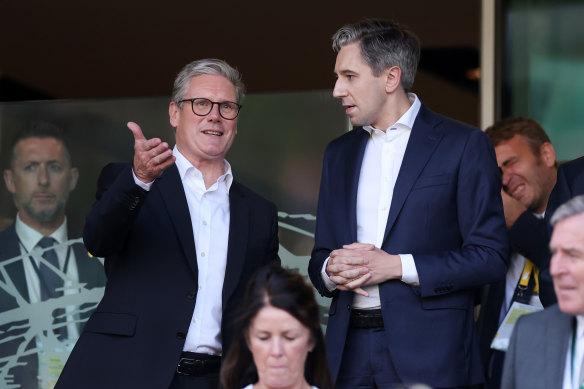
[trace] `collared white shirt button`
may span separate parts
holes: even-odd
[[[201,252],[201,257],[205,257],[206,253],[205,255],[205,252]]]

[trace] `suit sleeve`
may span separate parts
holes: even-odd
[[[104,257],[119,251],[137,217],[148,192],[136,185],[133,179],[130,164],[109,164],[102,171],[98,180],[96,200],[86,219],[83,235],[84,243],[91,254],[97,256]]]
[[[330,146],[325,151],[319,195],[316,224],[315,243],[309,263],[309,275],[312,282],[315,287],[322,296],[331,297],[338,293],[338,290],[330,291],[326,286],[321,276],[321,271],[324,263],[334,248],[340,247],[337,243],[332,232],[337,230],[328,224],[331,222],[329,217],[332,211],[331,207],[332,205],[330,189],[331,187],[328,182],[329,178],[329,172],[328,165],[330,158]]]
[[[539,219],[527,210],[516,221],[509,231],[510,245],[511,250],[518,252],[522,255],[529,259],[540,268],[549,262],[549,256],[550,254],[548,245],[550,236],[547,225],[548,219]]]
[[[519,253],[533,262],[540,269],[539,278],[539,297],[544,307],[552,305],[557,302],[549,269],[550,266],[551,254],[549,247],[549,243],[551,235],[551,226],[549,223],[550,214],[546,212],[546,219],[539,219],[526,210],[517,220],[509,231],[510,245],[511,250]]]
[[[279,250],[278,225],[277,209],[274,204],[270,203],[271,217],[272,220],[270,234],[270,238],[269,242],[267,246],[266,255],[266,263],[269,263],[273,261],[278,262],[276,263],[281,264],[281,260],[278,254]]]
[[[460,158],[456,180],[456,217],[460,242],[454,247],[444,250],[438,250],[431,252],[413,253],[420,282],[421,297],[440,295],[473,288],[488,283],[496,282],[504,277],[507,271],[508,251],[508,239],[500,193],[502,182],[492,145],[488,138],[481,130],[470,131]],[[434,244],[439,247],[441,243],[439,237],[433,237]],[[434,223],[449,223],[442,220],[435,220]]]

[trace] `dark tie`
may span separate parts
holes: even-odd
[[[63,294],[62,290],[56,290],[63,287],[63,281],[62,277],[50,268],[43,262],[39,267],[39,276],[41,279],[41,301],[62,296]],[[43,252],[42,257],[49,263],[59,269],[59,265],[57,255],[53,247],[55,243],[55,239],[50,237],[44,237],[39,241],[38,246],[44,249],[51,248]]]
[[[39,273],[41,288],[41,302],[50,298],[55,298],[63,296],[63,292],[62,288],[64,284],[63,278],[44,263],[41,263],[39,267]],[[56,268],[60,268],[57,255],[53,247],[56,242],[54,238],[48,237],[44,237],[39,241],[38,246],[44,249],[49,247],[49,249],[43,252],[42,256],[45,260]],[[57,326],[53,331],[61,341],[67,338],[67,329],[65,325],[60,323],[65,323],[66,319],[64,308],[58,308],[53,311],[54,322]]]

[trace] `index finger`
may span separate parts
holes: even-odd
[[[364,292],[361,288],[366,282],[368,280],[371,278],[371,274],[367,273],[360,277],[352,280],[344,285],[346,287],[352,290],[360,289]],[[364,295],[364,296],[368,297],[368,294]],[[359,292],[358,292],[356,293],[363,294]]]
[[[360,250],[358,249],[365,250],[372,250],[376,247],[372,244],[355,242],[348,245],[343,245],[343,248],[345,249],[356,250],[354,249]]]
[[[331,253],[331,258],[334,258],[334,263],[335,265],[339,264],[352,265],[361,265],[365,264],[365,259],[360,256],[348,255],[345,254],[336,250]]]
[[[129,122],[128,121],[127,126],[133,134],[135,141],[142,140],[146,140],[145,136],[144,136],[140,126],[137,123],[133,122]]]

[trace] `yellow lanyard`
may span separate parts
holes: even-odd
[[[527,289],[532,272],[535,278],[535,283],[533,293],[539,293],[539,267],[535,266],[533,262],[528,259],[526,259],[525,265],[521,276],[519,284],[522,289]]]

